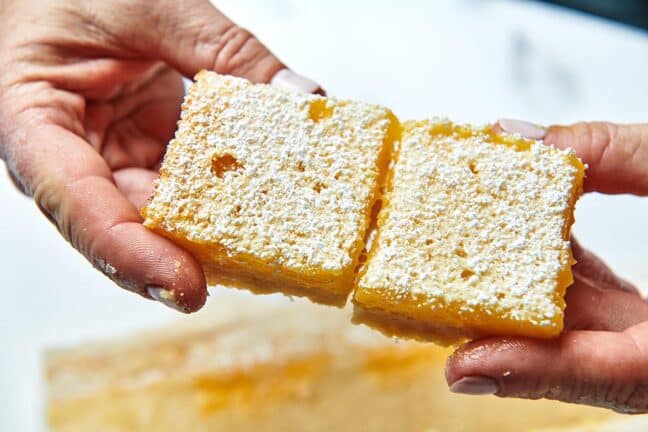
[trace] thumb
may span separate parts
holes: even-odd
[[[166,62],[187,77],[191,77],[203,69],[242,77],[257,83],[269,83],[276,77],[282,84],[307,92],[314,92],[319,89],[319,85],[288,70],[278,58],[250,32],[234,23],[207,0],[190,0],[172,1],[164,0],[159,2],[139,1],[121,1],[119,7],[115,7],[115,2],[101,2],[106,13],[97,15],[113,17],[117,23],[104,23],[113,32],[116,27],[120,38],[129,46],[145,56],[153,56]]]
[[[563,149],[571,147],[588,166],[587,175],[584,186],[586,190],[607,193],[630,193],[638,195],[648,195],[648,128],[648,124],[618,124],[607,122],[582,122],[567,126],[552,126],[547,129],[525,122],[507,119],[498,120],[499,128],[510,133],[519,133],[534,139],[543,139],[545,143]]]
[[[592,122],[590,123],[579,123],[569,126],[553,126],[549,128],[544,139],[545,143],[554,145],[559,148],[573,148],[580,157],[589,165],[587,185],[592,190],[607,193],[633,193],[639,195],[648,195],[648,171],[646,167],[648,163],[648,125],[636,124],[621,125],[605,122]]]
[[[446,369],[446,378],[452,391],[459,393],[476,394],[494,394],[498,396],[534,399],[543,398],[604,407],[627,413],[648,412],[648,323],[642,323],[620,333],[592,331],[574,331],[566,333],[558,339],[550,341],[524,338],[498,339],[487,339],[470,343],[458,349],[449,359]]]

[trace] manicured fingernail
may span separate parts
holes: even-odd
[[[276,86],[301,92],[322,94],[323,92],[319,84],[286,68],[284,68],[275,74],[271,81],[271,84]]]
[[[544,138],[547,132],[546,128],[540,125],[525,121],[513,119],[499,119],[498,123],[502,130],[511,134],[518,134],[526,138],[536,140],[540,140]]]
[[[473,395],[484,395],[495,394],[498,390],[498,386],[495,380],[491,378],[482,376],[468,376],[460,379],[453,383],[449,388],[451,392],[455,393]]]
[[[158,286],[148,286],[147,291],[150,297],[172,309],[185,313],[187,312],[186,308],[178,304],[176,300],[175,293]]]

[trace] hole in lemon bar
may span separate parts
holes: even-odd
[[[469,164],[469,168],[472,173],[474,174],[478,174],[478,170],[474,161],[471,161]]]
[[[366,262],[367,258],[367,254],[365,250],[364,249],[360,255],[359,254],[358,262],[361,264]]]
[[[467,257],[466,251],[462,249],[458,249],[455,251],[455,255],[456,255],[463,258]]]
[[[313,186],[313,190],[318,193],[320,193],[322,190],[327,188],[328,187],[324,184],[320,182],[318,182]]]
[[[242,166],[235,157],[230,154],[226,153],[225,154],[217,155],[212,156],[212,164],[211,168],[212,174],[219,178],[223,178],[224,174],[229,171],[234,171],[242,168]]]
[[[317,99],[311,102],[309,110],[309,116],[314,122],[318,122],[321,120],[329,118],[333,115],[334,107],[328,107],[326,99]]]
[[[469,269],[464,269],[461,273],[461,278],[465,280],[466,280],[475,274],[476,273]]]

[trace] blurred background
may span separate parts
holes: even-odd
[[[629,24],[545,2],[492,0],[421,1],[374,1],[222,0],[214,3],[231,18],[252,31],[295,70],[320,82],[330,95],[369,101],[389,106],[403,119],[439,115],[458,121],[485,123],[501,117],[519,118],[545,124],[574,122],[579,120],[648,121],[648,39],[646,7],[641,1],[563,1],[570,6],[595,11]],[[64,242],[31,201],[21,196],[4,176],[0,174],[0,284],[4,307],[0,320],[0,430],[15,431],[45,430],[41,413],[44,401],[40,355],[46,347],[70,345],[149,327],[174,319],[177,314],[116,288]],[[621,274],[648,291],[648,199],[590,194],[578,203],[575,232],[583,244],[602,256]]]

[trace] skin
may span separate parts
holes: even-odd
[[[526,338],[489,338],[471,342],[459,348],[448,360],[446,368],[446,380],[451,387],[460,380],[476,377],[482,389],[492,387],[483,385],[485,379],[494,384],[495,395],[502,397],[544,398],[608,408],[625,413],[648,413],[648,303],[642,298],[633,285],[619,277],[601,260],[574,241],[573,250],[577,263],[573,268],[575,283],[568,289],[566,297],[565,330],[557,340],[541,340]],[[648,195],[648,125],[619,125],[601,122],[548,127],[543,142],[562,148],[573,148],[589,167],[584,185],[586,192],[627,193],[642,196]]]
[[[16,185],[26,194],[33,197],[37,205],[66,239],[96,267],[122,287],[148,298],[148,287],[159,287],[173,293],[173,307],[186,312],[196,311],[205,303],[207,292],[203,272],[193,257],[184,250],[143,227],[139,211],[148,197],[166,146],[174,132],[184,92],[181,77],[190,77],[202,69],[240,76],[255,82],[268,82],[284,65],[250,33],[234,24],[205,0],[160,1],[130,0],[92,1],[0,0],[0,60],[3,72],[0,76],[0,153]]]
[[[69,242],[97,268],[122,287],[148,298],[148,287],[160,287],[174,294],[176,308],[189,313],[203,306],[207,293],[203,273],[194,258],[181,248],[143,228],[138,210],[148,197],[165,147],[174,131],[183,94],[181,76],[191,77],[203,68],[240,76],[256,82],[268,82],[284,65],[250,34],[230,21],[205,0],[158,1],[120,0],[90,2],[31,0],[0,0],[0,61],[3,66],[0,78],[0,153],[16,186],[29,195]],[[492,338],[469,343],[458,350],[448,361],[446,374],[449,385],[465,377],[491,378],[500,397],[546,398],[603,406],[625,412],[648,412],[648,307],[632,285],[615,275],[602,261],[576,244],[575,284],[567,291],[566,332],[557,340],[543,341],[520,338]],[[648,194],[648,125],[583,124],[550,127],[544,141],[562,148],[572,147],[590,167],[585,187],[590,192]]]

